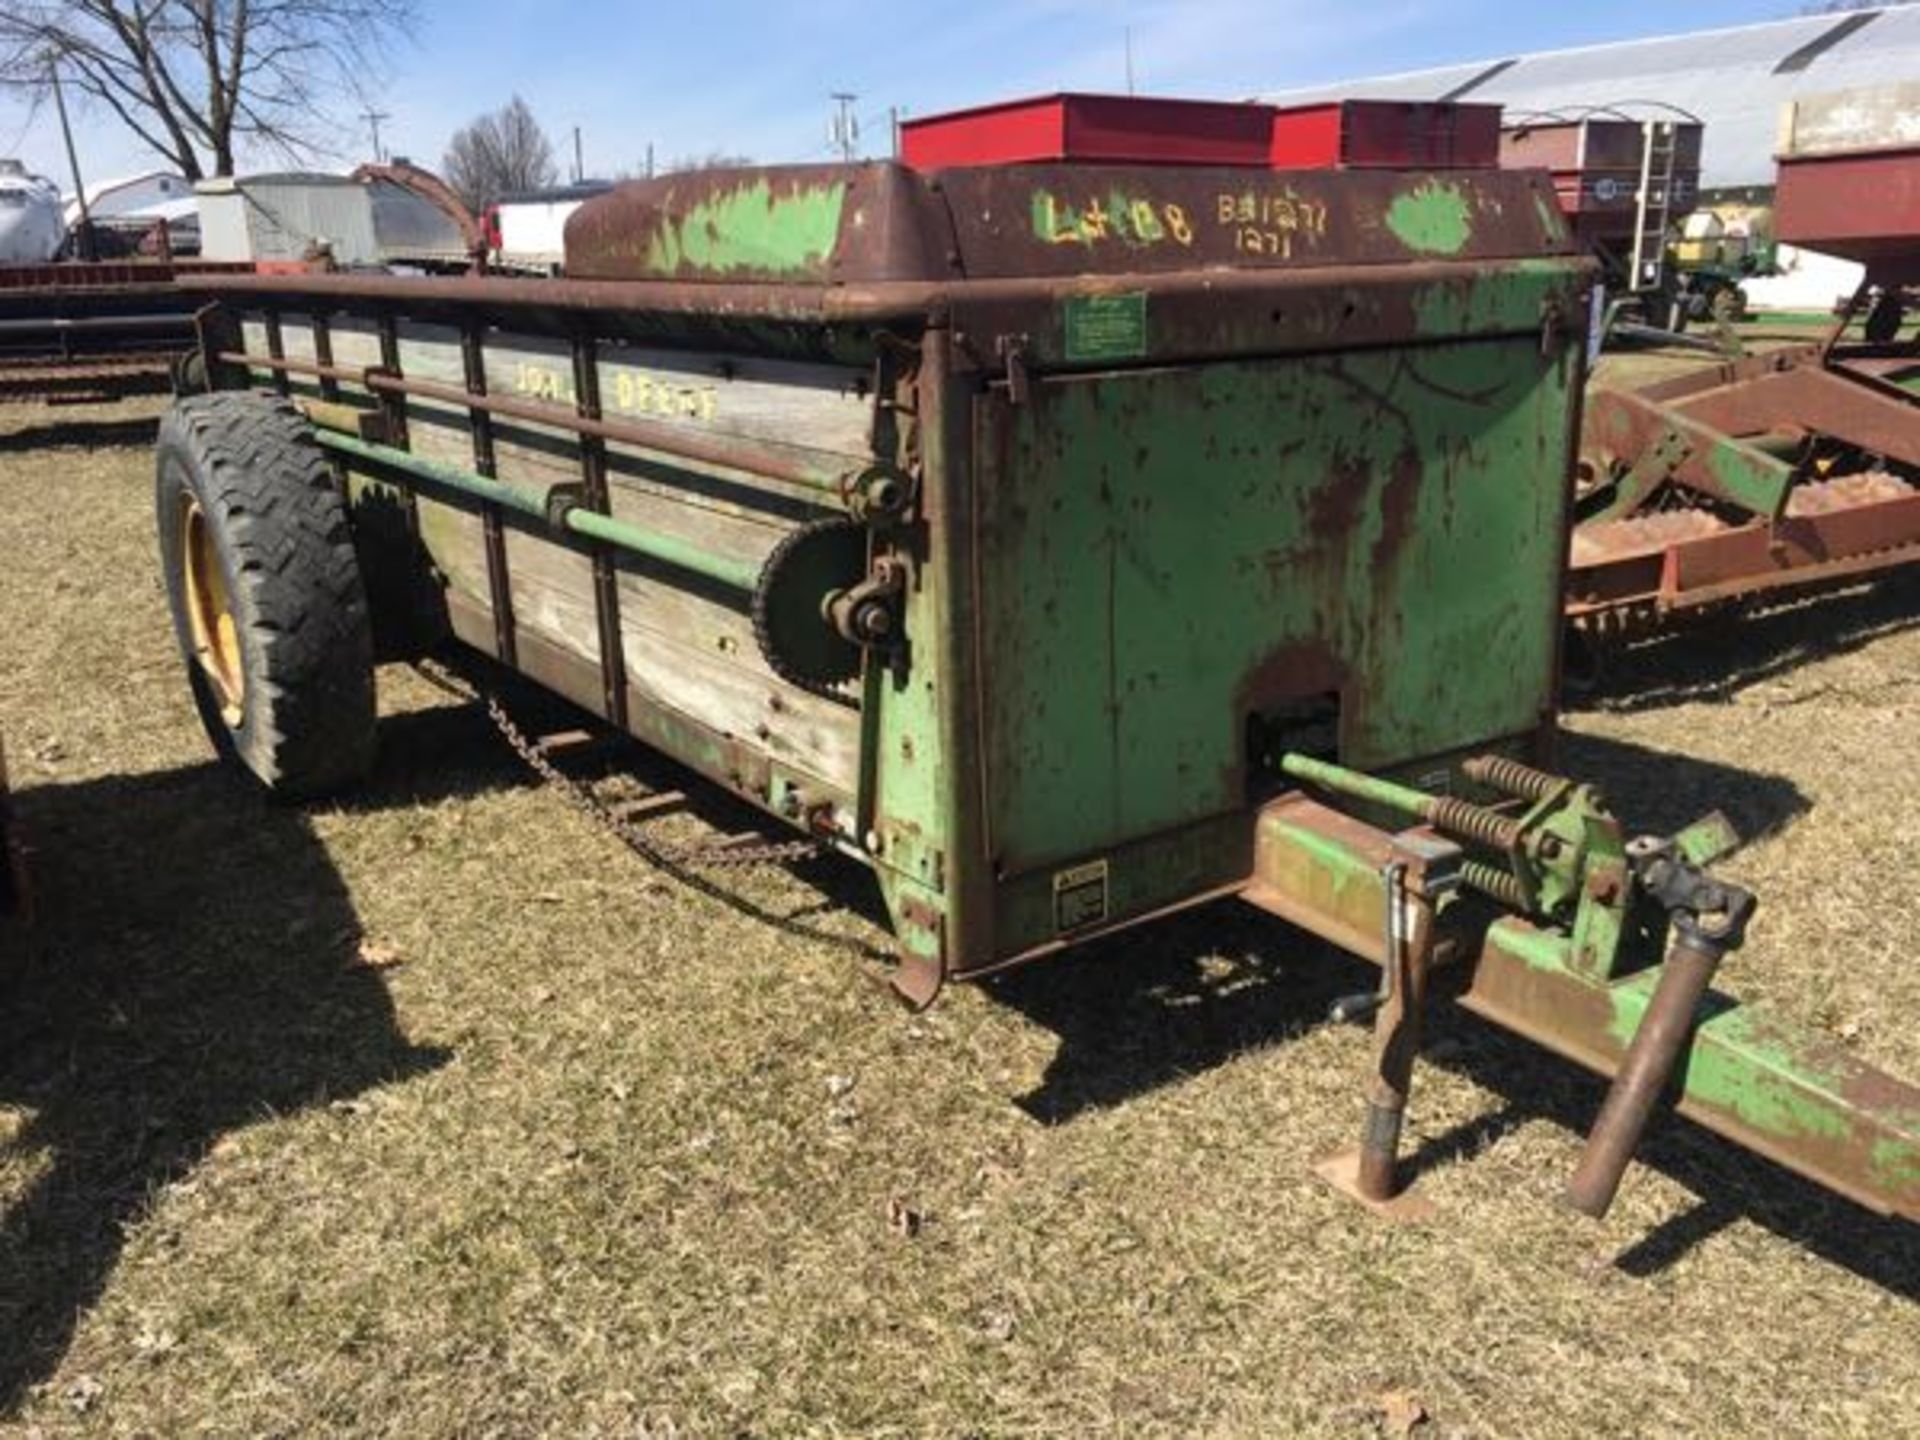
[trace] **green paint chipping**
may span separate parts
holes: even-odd
[[[666,220],[648,242],[648,267],[663,273],[681,273],[688,269],[715,273],[760,272],[801,276],[817,270],[831,254],[840,230],[846,192],[845,181],[809,186],[783,186],[778,194],[765,177],[711,195],[680,216]]]
[[[1457,184],[1428,180],[1397,196],[1386,212],[1386,224],[1396,237],[1412,251],[1425,255],[1458,255],[1465,247],[1472,233],[1468,202],[1464,193]]]
[[[1895,1188],[1920,1190],[1920,1146],[1903,1139],[1883,1139],[1875,1142],[1871,1152],[1870,1163],[1874,1172],[1886,1184]]]
[[[1336,896],[1343,894],[1349,885],[1364,880],[1377,880],[1377,873],[1365,865],[1349,848],[1309,827],[1277,822],[1272,829],[1279,838],[1318,865]]]
[[[1733,1049],[1710,1044],[1696,1045],[1687,1072],[1686,1088],[1689,1098],[1727,1111],[1759,1130],[1785,1138],[1847,1139],[1853,1127],[1847,1114],[1836,1107],[1828,1078],[1808,1070],[1808,1059],[1751,1033],[1743,1036],[1743,1049]]]

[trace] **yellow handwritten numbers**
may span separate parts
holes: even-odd
[[[623,369],[613,373],[611,398],[617,411],[629,414],[712,422],[718,411],[718,388],[712,385],[679,383],[637,371]],[[517,394],[536,399],[573,405],[576,401],[570,377],[554,367],[521,361],[515,367],[513,384]]]
[[[1328,206],[1285,189],[1278,191],[1248,191],[1217,194],[1215,216],[1218,225],[1232,232],[1235,249],[1242,253],[1286,259],[1293,256],[1297,239],[1315,248],[1327,233]]]

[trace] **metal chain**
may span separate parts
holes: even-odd
[[[414,666],[430,683],[471,700],[483,700],[490,720],[519,758],[574,809],[601,826],[646,862],[660,869],[743,869],[784,863],[817,855],[824,847],[821,841],[810,839],[767,841],[755,844],[702,843],[669,845],[650,838],[640,827],[622,818],[588,787],[564,774],[512,719],[496,695],[435,661],[420,661]]]

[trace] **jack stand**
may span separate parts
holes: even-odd
[[[1399,1144],[1412,1076],[1421,1042],[1421,1022],[1434,939],[1434,918],[1440,894],[1454,882],[1449,859],[1458,862],[1459,849],[1442,840],[1403,836],[1396,841],[1395,854],[1381,869],[1385,898],[1383,987],[1375,1015],[1374,1043],[1367,1087],[1366,1118],[1359,1147],[1327,1158],[1315,1170],[1329,1184],[1383,1218],[1398,1223],[1418,1223],[1433,1215],[1432,1204],[1403,1186],[1399,1170]],[[1423,876],[1418,889],[1408,885],[1409,849]]]

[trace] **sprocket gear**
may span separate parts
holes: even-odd
[[[751,617],[756,641],[768,664],[780,678],[812,692],[828,691],[860,674],[862,648],[839,633],[823,612],[827,595],[856,586],[867,572],[868,527],[845,516],[829,516],[801,524],[785,534],[766,558],[751,599]]]

